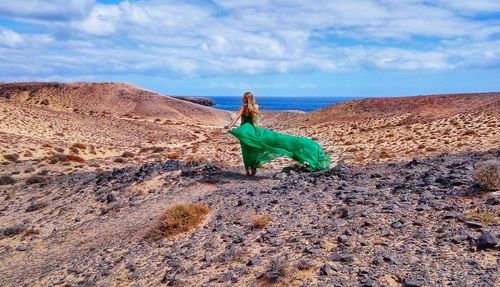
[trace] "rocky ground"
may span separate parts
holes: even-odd
[[[41,173],[34,178],[12,177],[13,181],[3,177],[0,206],[0,286],[346,286],[499,286],[499,248],[497,243],[500,233],[498,192],[481,192],[472,176],[477,167],[489,160],[500,160],[500,149],[444,155],[398,163],[382,163],[360,166],[338,165],[325,172],[310,173],[294,168],[260,170],[259,175],[251,179],[241,175],[241,170],[198,161],[159,160],[115,169],[111,171],[72,171],[65,173]],[[153,240],[147,236],[164,209],[175,203],[202,202],[212,209],[204,223],[193,231],[169,239]],[[257,230],[251,223],[254,214],[268,216],[273,220],[265,227]]]

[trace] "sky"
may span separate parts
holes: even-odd
[[[0,0],[0,82],[27,81],[51,81],[128,82],[169,95],[222,96],[240,96],[247,90],[258,96],[334,96],[373,97],[449,93],[500,91],[500,0],[494,0],[343,0],[317,1],[295,0],[203,0],[182,1],[160,0],[129,1],[79,0]]]

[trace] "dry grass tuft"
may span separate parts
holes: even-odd
[[[496,160],[486,162],[477,169],[474,174],[474,178],[482,189],[487,191],[492,190],[496,190],[500,189],[500,161]]]
[[[3,157],[7,160],[13,162],[17,162],[19,158],[19,155],[15,153],[11,154],[5,154]]]
[[[0,185],[10,185],[15,183],[17,181],[10,175],[2,175],[4,176],[0,176]]]
[[[497,211],[480,210],[476,210],[476,211],[469,214],[468,215],[468,219],[471,220],[478,221],[484,224],[496,224],[500,223],[500,213]]]
[[[171,159],[178,159],[180,158],[180,154],[177,152],[169,152],[167,155],[168,158]]]
[[[275,284],[279,282],[279,281],[287,276],[287,268],[286,259],[284,258],[273,258],[269,263],[264,274],[263,275],[266,281],[271,284]]]
[[[252,228],[257,229],[261,229],[265,227],[272,221],[272,217],[268,215],[259,215],[255,213],[251,215],[251,222]]]
[[[118,157],[113,160],[113,161],[117,163],[124,163],[127,161],[122,157]]]
[[[60,154],[54,154],[48,158],[50,164],[54,164],[60,162],[77,162],[81,163],[85,162],[85,159],[79,156],[74,155]]]
[[[34,184],[43,183],[47,180],[42,176],[34,175],[35,176],[28,177],[26,180],[26,184]]]
[[[84,150],[88,147],[84,144],[80,143],[74,143],[72,146],[72,147],[77,148],[81,150]]]
[[[160,219],[156,227],[151,231],[150,236],[156,239],[160,239],[166,237],[172,237],[176,235],[193,229],[200,225],[210,211],[210,209],[206,204],[192,203],[187,204],[182,204],[176,205],[165,210]]]
[[[134,153],[127,151],[125,151],[121,156],[125,158],[132,158],[136,155]]]

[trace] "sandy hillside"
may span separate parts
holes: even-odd
[[[38,83],[14,83],[0,84],[0,97],[8,98],[14,102],[33,105],[56,111],[83,113],[92,115],[99,114],[109,114],[128,117],[157,117],[161,119],[197,123],[221,124],[227,115],[225,112],[167,96],[163,96],[155,92],[149,91],[130,84],[122,83]]]
[[[221,127],[230,121],[230,113],[197,104],[160,95],[128,84],[112,83],[12,83],[0,85],[0,152],[2,156],[2,164],[0,172],[11,172],[31,170],[30,166],[34,165],[56,171],[60,169],[67,171],[75,169],[98,168],[107,169],[131,163],[156,159],[177,158],[182,155],[185,159],[192,155],[190,148],[195,147],[198,142],[206,140],[210,133],[214,130],[220,131]],[[80,157],[61,161],[61,155],[66,158],[70,155]],[[98,162],[82,162],[91,158]]]
[[[361,163],[387,161],[398,161],[404,159],[419,158],[436,154],[488,149],[500,146],[500,93],[485,93],[481,94],[464,94],[365,99],[352,101],[335,105],[307,114],[297,114],[292,120],[288,114],[285,119],[276,116],[271,124],[289,133],[312,137],[321,142],[329,152],[350,162]]]

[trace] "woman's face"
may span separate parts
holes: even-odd
[[[244,104],[245,103],[248,103],[248,100],[246,96],[244,96],[242,100]]]

